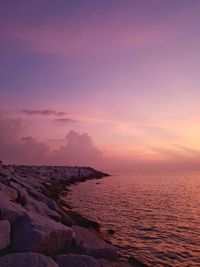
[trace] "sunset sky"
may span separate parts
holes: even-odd
[[[10,163],[43,164],[89,165],[103,169],[168,168],[200,168],[200,0],[56,0],[20,0],[16,1],[0,0],[0,159]]]

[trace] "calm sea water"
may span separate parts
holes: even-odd
[[[194,171],[181,172],[169,171],[162,172],[144,171],[135,171],[131,172],[116,173],[101,180],[94,180],[81,183],[72,187],[68,199],[72,204],[75,210],[86,216],[99,222],[102,226],[102,232],[106,233],[108,229],[112,229],[116,231],[114,235],[109,237],[110,241],[118,247],[122,255],[126,257],[132,256],[145,263],[149,266],[171,266],[175,267],[194,266],[200,266],[200,172]]]

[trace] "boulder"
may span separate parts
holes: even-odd
[[[131,265],[129,263],[121,261],[114,262],[103,259],[100,259],[99,262],[101,267],[131,267]],[[139,267],[138,265],[134,265],[135,267]]]
[[[36,199],[36,200],[41,201],[47,205],[49,209],[53,210],[57,212],[59,212],[59,208],[56,202],[56,201],[45,196],[37,190],[33,189],[31,190],[27,190],[27,191],[29,194],[31,196]]]
[[[61,217],[56,211],[49,209],[49,208],[46,204],[41,201],[39,201],[31,197],[29,197],[26,199],[26,203],[24,207],[29,211],[36,213],[38,213],[46,217],[49,217],[57,221],[61,221]]]
[[[27,217],[26,215],[21,219],[18,222],[14,228],[12,236],[13,246],[16,252],[29,252],[31,251],[49,255],[59,252],[63,249],[67,249],[71,244],[73,237],[73,233],[72,229],[66,226],[56,222],[48,218],[30,212]]]
[[[78,226],[71,226],[74,231],[74,237],[75,249],[76,253],[81,254],[89,255],[94,257],[97,258],[103,258],[111,260],[115,260],[119,257],[118,256],[116,249],[112,246],[101,239],[93,233],[90,231],[82,227]]]
[[[7,220],[3,221],[0,221],[0,250],[2,250],[6,248],[10,245],[10,225],[9,221],[5,221]]]
[[[21,205],[25,206],[26,202],[27,204],[27,198],[28,200],[29,196],[25,188],[21,185],[20,184],[20,183],[15,182],[11,182],[10,185],[12,188],[16,190],[18,194],[18,198],[17,200]]]
[[[17,204],[13,202],[9,201],[9,197],[0,191],[0,219],[3,220],[8,220],[12,226],[13,225],[14,225],[18,219],[26,214],[28,212],[19,204]]]
[[[15,201],[17,199],[18,195],[16,190],[8,186],[1,183],[0,184],[0,192],[3,192],[6,196],[7,194],[7,196],[10,200]]]
[[[90,256],[82,255],[69,254],[67,255],[62,255],[58,256],[56,260],[59,266],[60,267],[101,267],[101,265],[98,261],[98,260]]]
[[[3,267],[58,267],[57,263],[54,261],[49,257],[36,253],[13,253],[15,254],[11,254],[1,257],[0,258],[0,266]]]
[[[4,184],[9,184],[10,178],[11,178],[11,174],[9,170],[5,168],[1,167],[3,168],[0,168],[0,182]]]

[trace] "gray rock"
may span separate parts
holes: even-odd
[[[14,182],[12,182],[11,181],[10,186],[13,188],[17,191],[18,195],[18,201],[24,206],[26,204],[27,200],[29,197],[29,196],[25,188],[18,183]]]
[[[69,254],[67,255],[62,255],[58,256],[56,260],[59,266],[60,267],[101,267],[101,265],[98,261],[98,260],[90,256],[81,255]]]
[[[68,227],[54,221],[50,219],[33,213],[29,213],[28,216],[24,216],[23,218],[19,220],[14,229],[12,237],[13,242],[13,246],[16,252],[27,252],[31,251],[40,253],[48,255],[56,253],[65,248],[66,250],[70,246],[73,238],[73,233],[72,229]]]
[[[28,190],[29,195],[30,195],[34,198],[39,201],[41,201],[47,205],[49,209],[53,210],[57,212],[59,212],[59,208],[56,202],[54,202],[56,201],[45,196],[37,190],[31,189],[33,190]]]
[[[8,184],[11,176],[11,174],[9,170],[3,167],[1,168],[0,169],[0,181],[5,184]]]
[[[79,254],[83,254],[92,256],[96,258],[103,258],[111,260],[115,260],[119,257],[118,256],[116,249],[95,235],[95,234],[88,230],[82,227],[78,226],[72,226],[75,235],[74,238],[76,248],[76,252]]]
[[[0,221],[0,250],[2,250],[6,248],[10,245],[10,225],[9,221]]]
[[[38,213],[46,217],[52,217],[50,218],[57,220],[55,221],[59,221],[61,220],[61,216],[55,211],[50,209],[49,208],[46,204],[41,201],[39,201],[31,197],[29,197],[26,199],[26,203],[24,207],[29,211],[33,212]]]
[[[58,267],[57,263],[54,261],[49,257],[36,253],[13,253],[15,254],[10,254],[3,257],[0,257],[0,266],[3,267]]]
[[[8,187],[8,186],[1,183],[0,184],[0,191],[4,193],[4,194],[8,196],[9,199],[15,201],[17,199],[18,195],[17,191],[14,189],[10,187]]]
[[[8,200],[10,199],[5,194],[0,191],[0,219],[3,220],[7,220],[9,221],[11,225],[15,224],[18,219],[26,214],[28,212],[19,204],[17,204]]]

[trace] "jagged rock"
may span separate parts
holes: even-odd
[[[9,246],[10,244],[10,225],[9,221],[0,221],[0,250],[2,250]]]
[[[54,261],[49,257],[36,253],[13,253],[15,254],[10,254],[3,257],[0,257],[0,266],[3,267],[58,267],[57,263]]]
[[[68,227],[56,222],[52,220],[39,215],[33,213],[29,213],[28,216],[24,216],[16,225],[13,231],[12,239],[13,241],[13,246],[16,252],[24,252],[31,251],[40,253],[48,255],[56,253],[65,248],[65,249],[70,246],[73,238],[73,233],[72,229]]]
[[[92,256],[96,258],[103,258],[111,260],[115,260],[119,257],[118,256],[116,249],[95,235],[95,234],[88,230],[82,227],[78,226],[72,226],[75,235],[74,238],[76,249],[75,249],[78,254],[83,254]]]
[[[58,256],[56,260],[59,266],[60,267],[101,267],[101,265],[98,261],[98,260],[90,256],[82,255],[69,254],[67,255],[62,255]]]
[[[7,195],[9,199],[15,201],[17,199],[18,195],[17,191],[14,189],[10,187],[8,187],[8,186],[1,183],[0,184],[0,192],[2,192],[6,195]]]

